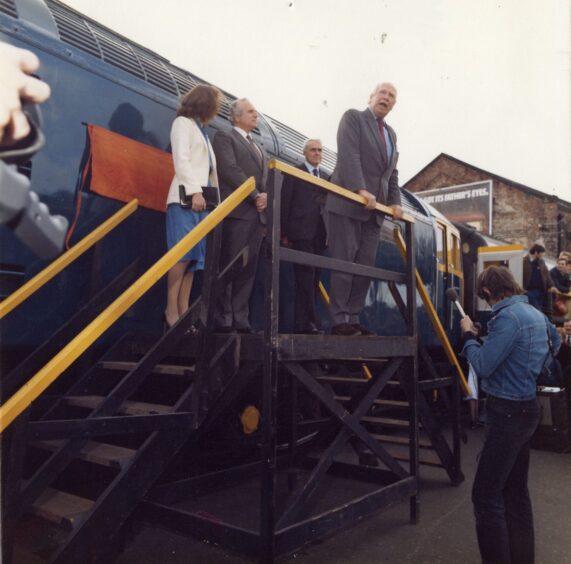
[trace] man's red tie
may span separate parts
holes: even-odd
[[[385,136],[384,131],[384,124],[383,119],[379,118],[377,118],[382,147],[383,147],[383,154],[385,158],[387,163],[388,163],[388,155]]]

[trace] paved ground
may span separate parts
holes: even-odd
[[[420,523],[415,525],[408,524],[408,503],[403,503],[367,519],[357,526],[337,534],[333,537],[307,547],[290,557],[281,559],[281,563],[320,564],[476,564],[480,563],[475,536],[470,493],[477,457],[483,438],[483,430],[468,431],[468,442],[463,451],[463,469],[467,480],[458,487],[451,487],[442,470],[422,467],[422,485]],[[571,454],[559,454],[534,450],[532,456],[530,487],[534,505],[536,525],[536,564],[571,564]],[[145,526],[128,545],[116,564],[240,564],[252,561],[223,549],[160,529]]]

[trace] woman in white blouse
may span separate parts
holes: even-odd
[[[220,90],[208,85],[197,85],[183,97],[171,130],[170,136],[175,174],[170,187],[167,199],[166,228],[168,249],[172,248],[208,214],[202,191],[203,186],[218,186],[215,156],[208,138],[205,127],[216,115],[220,109],[221,95]],[[173,325],[189,307],[189,300],[195,272],[204,268],[206,242],[204,238],[168,272],[167,306],[165,312],[165,321],[168,327]],[[180,187],[182,185],[187,196],[192,196],[192,207],[182,207],[180,201]]]

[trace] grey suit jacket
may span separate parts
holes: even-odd
[[[214,136],[212,144],[215,153],[217,164],[217,169],[222,200],[227,197],[245,181],[253,175],[256,181],[256,189],[228,216],[239,219],[253,219],[258,218],[263,221],[262,215],[255,210],[255,199],[258,194],[266,191],[267,169],[268,156],[262,147],[257,144],[262,154],[262,160],[257,156],[256,151],[243,136],[234,129],[230,131],[218,131]]]
[[[393,148],[392,155],[388,163],[384,153],[378,125],[372,112],[368,109],[361,111],[351,109],[344,114],[339,125],[337,137],[338,148],[337,163],[331,181],[354,192],[364,188],[374,195],[378,202],[387,205],[401,205],[401,197],[398,182],[398,172],[396,167],[398,159],[397,141],[395,131],[387,125]],[[378,225],[382,223],[382,214],[368,210],[363,205],[354,203],[333,194],[328,194],[325,207],[326,211],[348,216],[359,221],[367,221],[372,213],[376,214]]]

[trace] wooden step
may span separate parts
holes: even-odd
[[[122,414],[131,415],[165,414],[172,412],[172,407],[162,404],[154,404],[142,402],[126,401],[115,411]],[[83,396],[65,396],[62,400],[66,405],[91,409],[97,408],[105,398],[102,396],[87,395]]]
[[[435,454],[432,458],[429,453],[423,454],[419,454],[418,462],[422,465],[440,468],[444,468],[444,466]],[[411,460],[407,454],[403,454],[390,452],[391,456],[396,460],[403,462],[408,462]]]
[[[118,469],[124,468],[135,455],[136,451],[131,449],[114,445],[92,441],[88,441],[82,448],[78,455],[80,459],[100,465]],[[64,441],[56,440],[46,440],[32,443],[33,445],[46,450],[54,451],[60,448],[64,443]]]
[[[435,467],[440,468],[444,468],[444,466],[438,458],[435,453],[423,451],[423,453],[419,453],[419,459],[418,457],[419,464],[427,466]],[[391,457],[398,461],[403,462],[409,462],[410,460],[408,454],[397,452],[393,450],[387,449],[387,451]],[[375,457],[374,456],[371,451],[366,450],[365,453],[370,454],[371,457]]]
[[[404,446],[408,446],[410,441],[408,437],[392,435],[388,435],[371,433],[371,436],[380,442],[384,443],[395,444]],[[420,448],[430,449],[434,449],[433,445],[429,440],[419,439],[418,444]]]
[[[367,384],[370,380],[363,378],[354,378],[335,376],[319,376],[315,378],[319,381],[328,383],[351,384]]]
[[[409,408],[409,402],[405,401],[393,400],[377,399],[373,403],[377,405],[388,407]],[[352,397],[348,396],[335,396],[335,399],[340,402],[347,402],[353,399]]]
[[[409,425],[409,422],[405,420],[372,416],[364,416],[360,421],[370,423],[381,425],[386,427],[402,429],[408,429]]]
[[[72,530],[78,527],[87,513],[90,511],[94,504],[93,501],[71,494],[49,488],[32,504],[32,512],[36,515],[56,524],[60,525],[68,530]]]
[[[152,373],[155,374],[163,374],[179,376],[186,376],[190,373],[194,373],[194,365],[190,366],[166,364],[158,364],[153,368]],[[97,364],[102,368],[108,370],[131,371],[138,364],[137,362],[121,361],[102,361]]]

